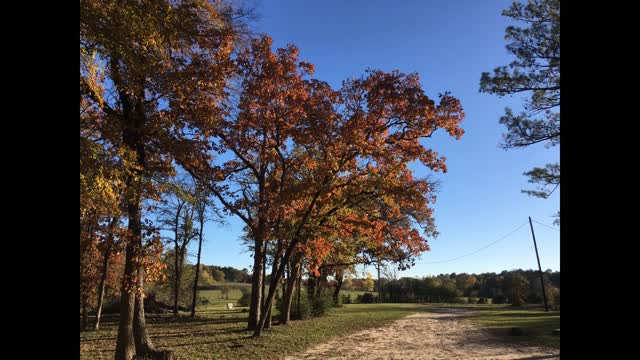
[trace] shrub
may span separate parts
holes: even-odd
[[[306,319],[310,317],[312,313],[312,307],[309,301],[308,297],[303,295],[300,299],[300,306],[298,309],[298,302],[296,296],[292,299],[290,319],[295,320],[302,320]]]
[[[301,320],[309,318],[312,314],[312,305],[307,297],[303,295],[300,299],[300,312],[298,312],[298,302],[297,297],[298,296],[294,295],[291,300],[290,315],[290,320]],[[275,302],[274,306],[278,309],[280,313],[284,313],[284,298],[279,296],[276,292]]]
[[[520,306],[524,305],[524,301],[523,296],[522,296],[519,294],[515,294],[512,300],[512,306]]]
[[[475,304],[479,302],[478,298],[473,297],[469,297],[467,300],[469,304]]]
[[[209,305],[209,301],[208,298],[204,297],[199,297],[198,302],[198,304],[203,305]]]
[[[367,292],[365,293],[357,296],[357,302],[364,304],[373,303],[374,301],[374,297],[372,293]]]
[[[325,315],[328,309],[332,307],[333,303],[333,300],[331,296],[325,296],[321,296],[315,297],[312,301],[312,316],[316,317]]]
[[[241,286],[240,290],[242,294],[241,298],[237,300],[237,305],[240,306],[248,306],[250,305],[251,297],[251,293],[250,289]]]
[[[486,298],[482,297],[480,297],[477,302],[477,304],[488,304],[488,300]]]
[[[337,301],[334,301],[333,297],[332,299],[332,306],[335,307],[342,307],[343,305],[342,297],[339,296],[337,299]]]
[[[341,296],[342,304],[351,304],[352,302],[350,293],[349,295],[343,295]]]
[[[493,296],[492,303],[495,304],[506,304],[508,300],[505,295],[501,294],[500,294]]]

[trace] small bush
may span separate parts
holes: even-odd
[[[479,302],[478,298],[473,297],[469,297],[467,300],[469,304],[475,304]]]
[[[328,296],[320,296],[313,299],[312,304],[312,315],[315,317],[322,316],[326,314],[329,308],[333,307],[333,301],[332,297]]]
[[[469,302],[465,299],[466,298],[461,297],[457,297],[453,299],[452,303],[459,304],[465,304]]]
[[[351,304],[352,302],[351,296],[350,294],[348,295],[343,295],[341,296],[342,302],[342,304]]]
[[[198,302],[199,305],[209,305],[210,302],[209,302],[208,298],[204,297],[199,297]]]
[[[482,297],[480,297],[477,302],[477,304],[488,304],[488,300],[486,298]]]
[[[364,304],[373,303],[374,301],[374,297],[372,293],[367,292],[365,293],[357,296],[357,302],[360,303]]]
[[[333,307],[342,307],[343,305],[342,297],[339,296],[337,299],[337,301],[334,301],[333,297],[332,299],[332,303]]]
[[[298,302],[296,296],[292,299],[290,319],[295,320],[303,320],[309,318],[312,314],[312,307],[309,301],[308,297],[303,295],[300,299],[300,306],[298,309]]]
[[[524,304],[524,300],[522,296],[520,295],[515,295],[512,301],[512,306],[523,306]]]
[[[508,300],[506,296],[502,294],[498,294],[493,297],[492,302],[494,304],[506,304]]]
[[[242,294],[241,298],[237,300],[237,305],[240,306],[249,306],[251,301],[251,294],[250,289],[246,288],[242,287],[244,288],[239,288],[242,293]]]

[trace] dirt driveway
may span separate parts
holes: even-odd
[[[461,318],[467,311],[458,309],[439,309],[439,313],[420,313],[411,315],[396,321],[389,326],[361,331],[314,347],[302,353],[287,357],[284,360],[305,359],[422,359],[428,360],[435,359],[480,359],[484,360],[495,359],[547,360],[560,359],[559,350],[520,346],[501,342]]]

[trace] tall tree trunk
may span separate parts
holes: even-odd
[[[265,241],[264,246],[263,257],[262,268],[263,280],[261,290],[261,296],[262,300],[261,305],[261,311],[265,313],[265,301],[266,295],[265,297],[266,279],[266,275],[267,253],[268,243],[269,242]]]
[[[262,273],[263,261],[263,242],[260,234],[255,241],[254,258],[252,281],[251,300],[249,312],[248,326],[248,330],[255,330],[261,313],[261,291],[263,279]]]
[[[302,263],[301,261],[298,270],[297,291],[297,309],[298,317],[302,320],[301,303],[301,296],[302,276]]]
[[[271,282],[265,304],[265,309],[269,309],[272,305],[276,290],[277,285],[282,277],[284,272],[284,267],[281,263],[277,268],[274,277],[272,277]],[[263,330],[267,319],[267,313],[263,313],[259,318],[259,321],[256,326],[254,332],[253,336],[257,337],[261,336]],[[282,262],[283,264],[289,261],[290,253],[291,255],[292,246],[290,245],[289,249],[285,252],[284,257]]]
[[[309,273],[307,281],[307,296],[310,301],[314,298],[317,286],[317,284],[318,278],[310,273]]]
[[[200,217],[199,243],[198,248],[197,259],[197,263],[195,269],[195,277],[193,291],[192,301],[191,314],[191,318],[195,318],[196,309],[197,293],[197,289],[199,277],[200,264],[201,256],[201,249],[203,238],[203,228],[204,222],[202,217]]]
[[[316,289],[316,293],[315,297],[318,298],[324,295],[325,291],[326,290],[328,281],[327,280],[328,273],[326,269],[327,268],[322,268],[320,272],[320,276],[317,280]]]
[[[94,330],[99,330],[99,324],[100,322],[106,284],[106,281],[108,272],[109,260],[111,254],[111,250],[114,236],[113,232],[118,219],[117,217],[113,217],[109,225],[109,229],[106,240],[107,241],[103,261],[103,270],[100,281],[99,285],[98,292],[96,315]]]
[[[289,266],[289,275],[287,279],[286,286],[283,297],[283,303],[284,301],[283,310],[281,314],[281,324],[288,324],[291,318],[291,308],[292,300],[294,292],[294,288],[299,276],[300,268],[300,264],[296,262],[292,270],[291,267],[291,263]]]
[[[339,294],[341,287],[343,283],[343,271],[341,270],[336,270],[336,285],[334,289],[333,298],[334,305],[338,306],[339,302]]]
[[[173,307],[173,312],[174,316],[178,316],[178,310],[179,288],[179,276],[180,272],[179,259],[179,236],[180,214],[182,210],[182,204],[181,200],[178,200],[174,222],[174,275],[173,298],[174,302]]]
[[[277,287],[280,279],[276,279],[276,274],[279,269],[282,249],[282,242],[278,242],[277,248],[274,257],[273,261],[272,268],[270,283],[270,288],[275,288],[277,292]],[[267,318],[265,322],[265,329],[271,329],[273,302],[264,310],[267,311]],[[283,268],[285,264],[283,262],[282,266]]]
[[[272,324],[272,314],[273,302],[266,311],[267,312],[266,319],[264,327],[264,329],[270,329]]]
[[[111,59],[111,71],[114,84],[118,89],[122,110],[121,124],[123,128],[123,142],[128,151],[133,151],[136,155],[136,164],[138,168],[133,170],[134,174],[128,175],[125,184],[126,203],[129,222],[128,226],[129,234],[127,240],[124,275],[122,281],[120,321],[118,331],[115,356],[115,360],[133,360],[136,353],[143,359],[146,352],[145,346],[136,346],[145,342],[140,339],[148,338],[145,327],[143,302],[141,297],[139,303],[140,308],[136,311],[136,294],[143,297],[142,290],[143,278],[139,278],[140,273],[138,260],[136,258],[140,255],[142,247],[142,226],[141,222],[142,186],[140,179],[146,175],[141,171],[145,169],[145,147],[142,135],[145,124],[144,100],[144,91],[142,86],[138,91],[138,99],[136,100],[125,90],[119,76],[119,57],[115,54]],[[171,359],[171,353],[163,352],[164,359]],[[143,80],[138,80],[142,84]],[[139,285],[141,289],[136,289]],[[134,323],[134,314],[136,318]]]
[[[89,322],[88,319],[88,298],[85,296],[83,296],[82,303],[82,323],[81,330],[86,330],[88,327]]]
[[[377,283],[378,297],[378,302],[381,303],[381,289],[380,272],[380,260],[378,260],[377,267],[377,271],[378,279]]]
[[[115,360],[132,360],[136,353],[133,332],[133,324],[135,300],[134,289],[131,289],[133,282],[133,278],[136,274],[133,262],[133,252],[136,244],[131,241],[126,247],[125,266],[124,275],[122,280],[121,301],[119,324],[115,356]],[[132,224],[130,222],[129,230]]]
[[[174,297],[173,312],[174,316],[178,316],[179,284],[180,271],[179,260],[179,249],[178,242],[176,239],[174,250],[174,290]],[[177,239],[177,232],[176,237]]]
[[[91,287],[90,283],[85,283],[84,285],[81,281],[81,286],[80,299],[82,310],[82,316],[81,320],[80,329],[82,332],[88,328],[88,297],[87,293],[89,292],[87,289]],[[88,236],[86,241],[83,245],[82,238],[82,223],[81,221],[80,230],[81,241],[80,244],[81,248],[80,249],[81,253],[80,254],[81,258],[80,261],[82,265],[82,257],[90,256],[87,251],[87,247],[92,246],[93,241],[95,234],[96,229],[95,228],[92,220],[92,224],[88,226],[87,233],[88,231]],[[95,216],[89,216],[92,218]]]
[[[133,332],[136,350],[136,360],[174,360],[174,352],[169,350],[159,350],[155,348],[146,330],[146,323],[144,309],[144,292],[137,292],[135,296]],[[139,269],[139,275],[140,287],[142,288],[144,281],[144,273],[143,269]]]

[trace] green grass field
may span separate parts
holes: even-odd
[[[511,307],[507,305],[471,305],[449,304],[428,305],[414,304],[352,304],[331,310],[327,316],[300,321],[293,321],[287,326],[275,325],[260,338],[251,337],[252,333],[245,330],[248,313],[239,308],[224,310],[226,299],[219,303],[210,305],[200,311],[196,319],[192,320],[186,317],[175,319],[170,315],[148,315],[147,320],[149,331],[155,345],[162,349],[174,349],[178,359],[277,359],[303,350],[315,344],[324,342],[334,337],[368,328],[382,326],[409,314],[422,311],[430,311],[439,307],[454,307],[478,310],[467,319],[492,332],[507,341],[515,341],[533,345],[559,347],[559,336],[551,336],[551,330],[559,327],[559,312],[545,312],[536,307],[524,310]],[[97,332],[81,332],[80,337],[81,359],[112,359],[114,355],[117,326],[117,316],[109,316],[104,318],[101,330]],[[513,337],[507,335],[509,328],[515,326],[522,327],[525,332],[524,336]],[[214,298],[220,294],[210,293]]]
[[[227,303],[232,303],[237,306],[237,300],[243,295],[239,289],[229,289],[228,299],[222,297],[222,290],[200,290],[198,296],[206,298],[210,303],[207,305],[198,305],[197,310],[224,310]]]

